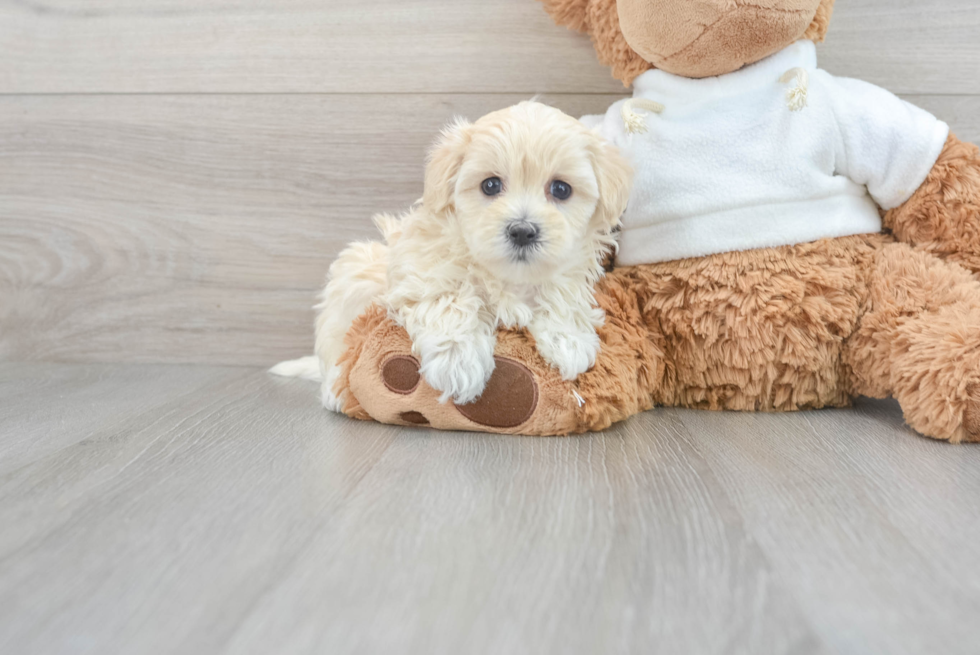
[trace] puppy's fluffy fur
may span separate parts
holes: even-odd
[[[481,394],[494,368],[495,335],[498,326],[528,328],[541,355],[559,369],[564,379],[572,379],[593,365],[600,345],[596,330],[604,318],[594,301],[593,286],[602,273],[601,258],[614,245],[610,234],[627,204],[632,170],[616,150],[576,120],[551,107],[534,102],[527,102],[487,115],[473,124],[460,121],[446,129],[429,155],[423,198],[400,218],[382,214],[374,218],[387,243],[354,243],[331,265],[316,321],[316,355],[320,376],[315,376],[309,359],[281,364],[273,372],[322,378],[322,397],[325,407],[340,412],[346,400],[333,392],[345,335],[353,320],[374,302],[381,302],[407,331],[427,382],[442,393],[441,401],[471,402]],[[521,243],[512,232],[516,224],[537,235],[531,243]],[[555,180],[571,186],[571,195],[563,200],[553,194]],[[488,196],[482,186],[489,178],[500,178],[500,192]]]

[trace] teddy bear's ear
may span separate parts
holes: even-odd
[[[593,221],[602,231],[609,231],[618,225],[627,205],[632,185],[633,169],[617,148],[601,139],[593,133],[592,137],[594,141],[591,147],[592,162],[598,184],[599,198]]]
[[[610,67],[613,77],[622,81],[627,88],[636,77],[653,67],[635,52],[628,44],[620,29],[616,0],[540,0],[547,12],[557,24],[590,35],[600,63]]]
[[[803,38],[817,42],[821,42],[825,39],[833,12],[834,4],[835,0],[822,0],[811,24],[805,33]]]
[[[546,11],[557,24],[579,32],[588,32],[589,27],[588,20],[588,7],[590,0],[540,0]]]
[[[430,151],[426,166],[423,197],[423,205],[430,211],[437,214],[443,213],[452,207],[456,181],[465,153],[471,139],[472,124],[462,119],[457,118],[454,123],[444,129],[440,138]]]
[[[620,27],[617,0],[591,0],[588,7],[588,19],[589,31],[598,60],[603,64],[610,67],[613,77],[619,80],[628,88],[634,79],[654,66],[634,51],[627,41]]]

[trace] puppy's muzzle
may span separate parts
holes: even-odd
[[[512,245],[520,249],[523,249],[535,246],[540,241],[540,231],[538,227],[532,223],[522,220],[518,220],[508,224],[506,230],[506,234],[509,241]]]

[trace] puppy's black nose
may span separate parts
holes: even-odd
[[[507,236],[511,243],[519,247],[526,247],[531,245],[538,241],[539,237],[539,231],[538,227],[531,223],[522,221],[516,221],[508,225],[507,230]]]

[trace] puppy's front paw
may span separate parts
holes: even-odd
[[[600,346],[600,341],[597,332],[565,331],[551,328],[532,332],[537,344],[538,351],[544,359],[557,368],[564,380],[573,380],[580,374],[590,369],[595,363]]]
[[[490,338],[470,338],[459,340],[448,340],[432,341],[421,338],[416,344],[421,362],[420,372],[431,387],[438,391],[442,392],[439,401],[445,404],[451,397],[456,404],[462,405],[473,402],[480,396],[492,374],[495,366],[493,355],[494,339]]]

